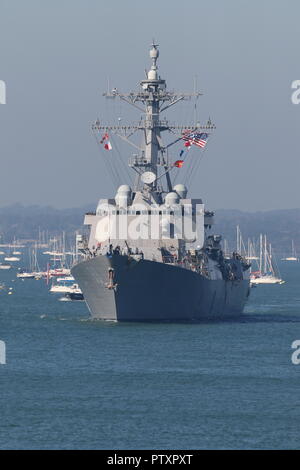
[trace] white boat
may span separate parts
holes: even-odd
[[[75,282],[75,280],[73,276],[64,276],[66,277],[57,278],[57,281],[58,283],[63,282],[73,282],[71,281]]]
[[[73,293],[71,292],[81,293],[81,291],[79,288],[78,284],[74,284],[70,285],[63,284],[63,285],[58,284],[52,286],[49,291],[52,293]]]
[[[29,260],[30,266],[28,270],[23,269],[19,269],[19,271],[16,275],[17,278],[26,279],[33,279],[38,277],[40,269],[38,264],[37,257],[37,247],[35,244],[35,248],[29,249]]]
[[[55,293],[68,293],[72,291],[76,288],[78,288],[78,284],[75,284],[75,280],[73,276],[68,275],[62,277],[54,276],[53,279],[55,279],[50,289],[50,292]]]
[[[49,241],[51,247],[50,250],[44,251],[43,254],[59,258],[65,256],[65,235],[63,231],[63,235],[61,239],[54,238]]]
[[[47,273],[45,272],[36,272],[34,273],[35,275],[35,279],[38,280],[39,280],[46,277],[47,275]]]
[[[299,261],[299,257],[298,259],[296,251],[294,244],[294,242],[292,239],[292,251],[291,256],[283,258],[280,260],[287,261]]]
[[[256,271],[251,271],[250,278],[250,282],[252,285],[261,284],[282,284],[286,282],[280,277],[279,270],[277,266],[276,261],[272,253],[272,248],[270,243],[268,249],[267,244],[267,240],[266,235],[260,234],[260,252],[258,270]]]
[[[253,242],[248,238],[248,247],[246,259],[249,261],[258,261],[259,259],[259,258],[256,254],[255,247],[255,243]]]
[[[16,239],[15,241],[14,239],[13,244],[9,245],[9,248],[8,253],[4,259],[4,260],[14,262],[20,261],[20,257],[19,256],[23,254],[21,253],[23,252],[19,251],[21,246],[16,243]]]
[[[17,278],[26,279],[34,279],[36,277],[35,273],[29,272],[18,272],[16,275]]]
[[[65,293],[70,292],[70,290],[71,286],[64,285],[60,285],[58,284],[56,285],[52,285],[49,291],[49,292],[54,293]]]
[[[251,279],[250,280],[251,284],[282,284],[286,282],[280,278],[277,277],[272,275],[261,275],[257,277],[251,275]]]
[[[6,263],[0,263],[0,269],[5,270],[11,269],[12,266],[10,264]]]
[[[70,269],[68,268],[53,268],[55,269],[50,269],[49,272],[50,277],[67,276],[71,275],[70,274]]]
[[[255,250],[255,246],[253,242],[248,237],[248,246],[246,250],[246,248],[243,240],[241,231],[239,226],[237,226],[236,231],[236,249],[237,253],[241,254],[243,257],[249,261],[256,261],[259,259],[256,255]]]
[[[4,259],[5,261],[16,262],[20,261],[20,258],[15,256],[6,256]]]
[[[63,297],[73,301],[80,301],[84,300],[84,297],[82,292],[77,283],[72,286],[72,289],[68,292],[65,293],[65,297]]]

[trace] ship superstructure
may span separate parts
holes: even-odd
[[[234,316],[241,314],[249,292],[249,263],[237,253],[225,257],[221,247],[221,236],[213,234],[214,213],[205,209],[202,198],[188,198],[188,188],[183,184],[173,184],[172,172],[182,166],[183,160],[175,160],[170,157],[169,150],[174,144],[180,142],[187,147],[194,145],[203,148],[215,127],[209,119],[206,125],[171,125],[166,118],[161,119],[161,114],[180,101],[200,96],[197,92],[190,94],[171,92],[167,90],[166,81],[159,76],[157,62],[159,55],[158,45],[153,42],[150,52],[152,64],[138,91],[125,94],[115,89],[106,93],[107,97],[123,100],[143,112],[143,117],[134,125],[107,125],[97,120],[92,127],[99,140],[109,146],[108,134],[114,134],[135,147],[139,152],[129,159],[129,166],[136,174],[133,188],[126,184],[120,185],[112,199],[100,199],[95,213],[86,214],[84,223],[90,227],[89,241],[78,237],[78,247],[85,259],[72,268],[72,273],[79,284],[93,318],[121,321],[196,321],[204,318]],[[138,147],[130,138],[139,130],[143,137],[143,145]],[[163,132],[173,133],[174,140],[165,145],[163,140]]]

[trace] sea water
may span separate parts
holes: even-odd
[[[260,286],[252,289],[243,317],[233,321],[192,324],[122,324],[90,320],[88,311],[84,302],[60,302],[60,295],[50,294],[45,281],[16,279],[16,269],[0,272],[0,282],[5,282],[5,289],[0,290],[0,339],[6,344],[6,364],[0,364],[0,448],[9,449],[300,449],[300,365],[294,365],[291,360],[293,340],[300,339],[300,263],[287,262],[280,265],[285,284]]]

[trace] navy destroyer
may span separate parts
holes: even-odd
[[[210,120],[204,125],[195,122],[191,125],[173,125],[161,114],[177,103],[201,95],[196,92],[189,94],[168,91],[165,80],[160,77],[157,63],[159,55],[158,45],[153,42],[150,52],[151,66],[138,90],[125,94],[115,88],[104,94],[107,98],[120,99],[130,104],[143,113],[139,121],[130,125],[103,124],[99,119],[91,126],[98,143],[108,151],[112,149],[110,135],[114,134],[139,150],[129,160],[129,166],[135,173],[134,185],[123,184],[117,188],[114,199],[100,199],[95,213],[86,214],[84,224],[89,226],[89,237],[77,236],[77,248],[83,257],[71,270],[82,291],[87,305],[93,318],[114,321],[195,321],[206,319],[232,317],[241,315],[249,293],[249,262],[237,253],[225,254],[222,249],[221,236],[213,233],[214,213],[205,209],[202,199],[189,198],[187,186],[183,184],[174,184],[174,173],[178,172],[185,162],[184,155],[194,145],[201,153],[215,127]],[[137,145],[133,140],[133,136],[140,131],[143,145]],[[178,157],[169,150],[174,146],[183,145]],[[164,142],[162,135],[174,136],[169,143]]]

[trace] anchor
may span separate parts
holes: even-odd
[[[110,290],[114,289],[114,291],[117,287],[117,283],[114,283],[114,275],[115,273],[113,268],[109,268],[108,271],[108,283],[105,284],[105,287]]]

